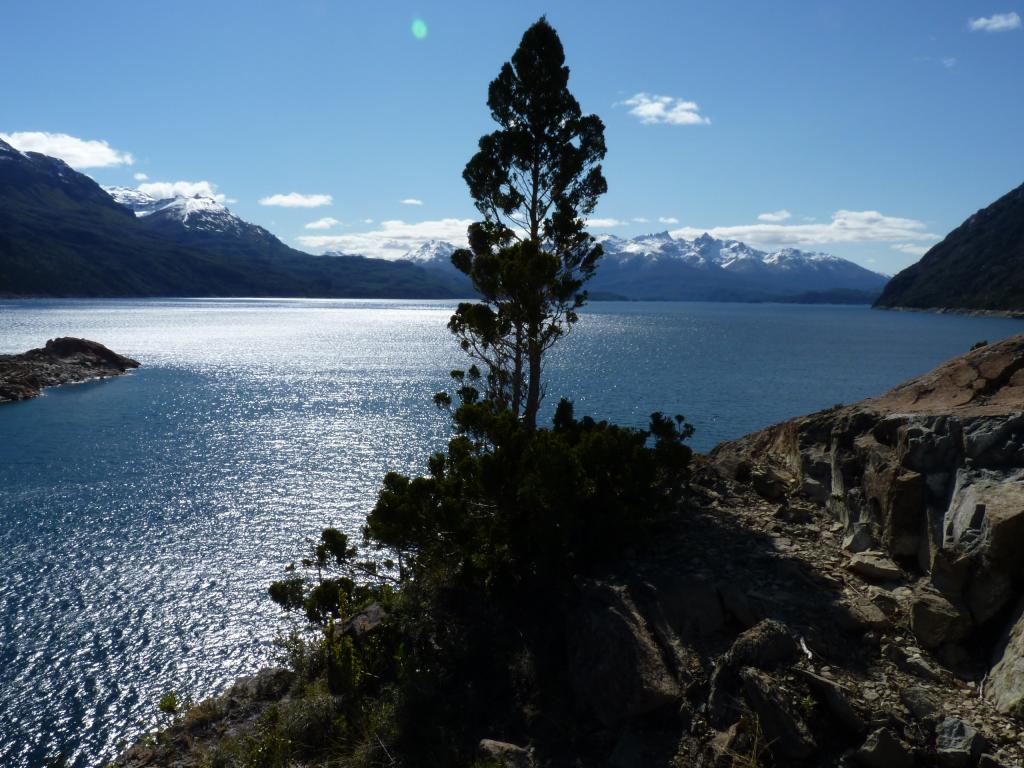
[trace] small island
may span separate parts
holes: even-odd
[[[0,403],[29,399],[41,395],[41,388],[121,375],[130,369],[139,368],[140,362],[114,352],[98,342],[72,337],[62,337],[47,341],[44,347],[30,350],[22,354],[10,355],[0,355]]]

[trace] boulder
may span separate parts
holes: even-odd
[[[936,729],[936,743],[937,763],[940,768],[968,768],[976,765],[985,747],[985,740],[976,729],[956,717],[946,717],[938,725]]]
[[[740,670],[745,667],[767,670],[794,661],[799,653],[799,648],[792,634],[783,623],[773,620],[764,620],[739,635],[728,652],[719,659],[711,678],[708,702],[708,718],[715,728],[725,728],[739,718],[738,696],[741,683]]]
[[[931,692],[922,686],[910,686],[901,690],[900,695],[901,701],[918,721],[933,717],[939,711],[941,704],[938,698]]]
[[[968,559],[969,567],[965,567],[963,594],[976,621],[982,623],[994,617],[1015,596],[1015,586],[1024,576],[1024,560],[1019,555],[1024,549],[1024,470],[995,470],[963,469],[958,472],[952,499],[944,520],[942,548],[949,557],[957,556]]]
[[[1017,610],[1015,619],[1004,634],[996,653],[996,662],[990,671],[984,691],[987,698],[1002,712],[1024,718],[1024,603]]]
[[[804,670],[800,670],[800,675],[818,700],[822,703],[826,711],[848,732],[855,735],[862,735],[866,729],[866,725],[862,717],[851,704],[842,687],[833,681]]]
[[[761,671],[748,667],[739,672],[745,697],[758,719],[773,755],[783,763],[803,760],[813,754],[817,747],[805,722],[780,692],[778,684],[772,677]]]
[[[972,625],[970,619],[943,596],[936,592],[928,590],[918,590],[911,599],[910,608],[910,621],[912,630],[923,647],[930,649],[935,649],[947,644],[961,642],[969,633]]]
[[[844,535],[842,543],[842,548],[847,551],[855,554],[870,550],[875,546],[875,541],[869,524],[860,522],[854,522],[847,529]]]
[[[880,552],[874,551],[866,551],[854,555],[847,564],[847,569],[869,581],[894,581],[903,578],[903,572],[892,560]]]
[[[753,488],[763,498],[769,501],[777,501],[782,499],[795,488],[795,480],[791,474],[771,465],[762,464],[753,468],[750,479]]]
[[[604,726],[611,727],[679,700],[681,695],[680,687],[666,665],[661,652],[643,617],[625,587],[593,581],[582,589],[579,606],[570,627],[569,675],[574,697],[581,708],[590,710]]]

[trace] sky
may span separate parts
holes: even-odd
[[[604,166],[610,189],[591,218],[591,230],[627,237],[665,230],[687,238],[708,231],[765,248],[788,246],[831,252],[888,275],[906,267],[969,215],[1024,182],[1024,0],[708,0],[704,2],[480,2],[361,2],[334,0],[178,0],[173,2],[37,0],[5,3],[0,14],[0,137],[19,147],[57,155],[105,185],[137,186],[158,196],[177,192],[214,194],[240,216],[266,227],[292,246],[315,253],[330,249],[395,258],[429,237],[458,241],[477,214],[460,174],[481,135],[495,129],[485,104],[487,88],[527,27],[544,13],[561,36],[571,71],[570,88],[586,113],[597,113],[605,123],[608,152]]]

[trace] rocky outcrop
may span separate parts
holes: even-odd
[[[115,353],[97,342],[69,337],[48,340],[45,346],[17,355],[0,355],[0,403],[28,399],[39,395],[43,387],[82,382],[93,379],[120,375],[131,369],[139,367],[139,362]]]
[[[205,701],[182,713],[167,713],[175,718],[173,724],[156,734],[143,738],[119,756],[113,764],[119,768],[156,768],[160,767],[189,768],[219,764],[228,765],[230,761],[217,762],[215,758],[220,747],[234,738],[243,738],[257,728],[268,709],[287,707],[289,692],[294,682],[294,673],[281,668],[268,668],[252,676],[240,678],[222,695]]]
[[[965,675],[989,673],[985,693],[1002,711],[1021,713],[1024,700],[1024,629],[1013,610],[1024,584],[1024,398],[1024,335],[984,345],[876,398],[799,418],[716,448],[710,460],[724,477],[746,481],[764,497],[779,501],[777,487],[787,487],[787,498],[801,498],[821,504],[842,528],[850,569],[872,582],[907,580],[916,583],[901,604],[910,630],[922,646]],[[770,494],[755,478],[776,477]]]

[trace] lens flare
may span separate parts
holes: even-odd
[[[412,22],[411,31],[414,37],[421,40],[426,38],[428,33],[427,23],[421,19],[416,19]]]

